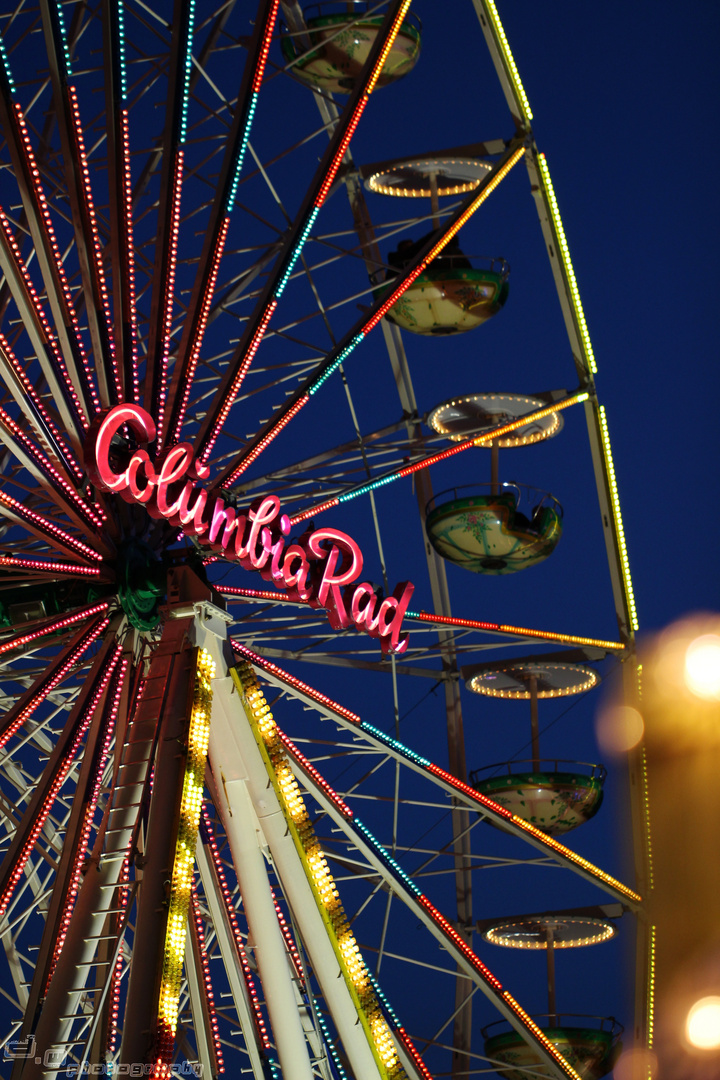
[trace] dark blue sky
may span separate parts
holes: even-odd
[[[607,410],[641,629],[652,631],[687,611],[718,604],[714,539],[719,533],[716,464],[717,351],[711,321],[717,235],[714,189],[718,161],[711,114],[719,21],[714,5],[704,4],[683,20],[668,2],[592,5],[562,0],[542,5],[517,0],[498,5],[535,118],[535,140],[547,157],[596,356],[598,394]],[[448,339],[404,337],[421,414],[452,395],[482,391],[536,391],[575,386],[575,372],[525,167],[520,163],[462,231],[461,244],[468,254],[502,255],[512,264],[509,301],[497,318],[474,332]],[[562,435],[539,446],[501,453],[501,478],[536,485],[554,493],[565,506],[565,530],[558,549],[548,561],[523,573],[491,578],[448,566],[453,614],[614,639],[617,632],[585,423],[580,409],[567,411]],[[421,60],[406,78],[374,95],[352,142],[358,165],[512,135],[514,130],[470,1],[416,2],[424,28]],[[620,940],[593,951],[576,950],[558,959],[558,1004],[582,1012],[615,1016],[632,1026],[632,979],[624,965],[632,950],[632,928],[625,919]],[[603,902],[603,894],[567,873],[547,868],[510,869],[476,876],[474,918]],[[417,584],[415,607],[432,608],[417,504],[409,480],[377,491],[376,500],[390,584],[409,578]],[[528,710],[524,702],[492,702],[462,691],[468,769],[527,754]],[[352,437],[343,385],[336,376],[257,463],[262,473]],[[568,838],[568,845],[624,880],[631,881],[624,766],[612,769],[601,814]],[[361,432],[370,432],[398,419],[398,401],[378,328],[344,365]],[[388,732],[393,728],[389,675],[289,661],[288,668]],[[540,703],[543,754],[597,762],[593,722],[600,695]],[[444,706],[430,679],[399,679],[401,739],[442,766],[447,764]],[[479,954],[532,1013],[547,1009],[543,958],[478,943]],[[253,140],[267,161],[278,117],[314,125],[312,101],[278,79],[261,94]],[[434,998],[408,994],[407,967],[383,964],[381,982],[416,1035],[433,1033]],[[378,552],[368,499],[359,499],[324,515],[323,522],[347,531],[362,544],[369,580],[379,580]],[[432,469],[434,490],[489,480],[489,454],[474,451]],[[368,207],[377,226],[429,210],[418,205],[368,194]],[[287,206],[296,207],[304,190],[298,173],[277,167],[271,176]],[[527,850],[488,828],[481,843],[501,857],[526,858]],[[451,879],[427,878],[428,893],[451,915],[454,899]],[[337,192],[317,222],[317,235],[343,220],[343,192]],[[478,634],[463,663],[534,651],[526,646],[488,655]],[[330,313],[337,337],[358,317],[353,305]],[[285,296],[276,326],[302,302],[300,283]],[[279,357],[280,343],[270,335],[259,359]],[[476,1024],[495,1018],[490,1007],[477,1003]],[[308,245],[310,262],[319,261],[325,250]],[[384,841],[390,830],[372,821]],[[397,237],[380,243],[385,256]]]
[[[641,630],[652,631],[687,611],[719,606],[715,539],[720,531],[717,482],[717,347],[710,309],[717,286],[717,143],[713,133],[719,20],[714,4],[696,5],[685,19],[671,3],[578,4],[567,0],[542,5],[517,1],[498,5],[534,114],[534,135],[549,164],[598,365],[597,388],[608,417]],[[405,338],[421,412],[453,394],[481,390],[525,391],[574,386],[574,371],[524,167],[520,165],[461,233],[465,251],[505,256],[512,263],[510,299],[499,317],[476,332],[452,339]],[[559,438],[541,446],[500,455],[502,476],[548,488],[566,505],[566,530],[557,552],[546,564],[510,578],[483,578],[448,568],[454,614],[610,637],[616,633],[586,434],[579,410]],[[352,145],[356,162],[363,163],[512,134],[512,126],[470,4],[414,4],[425,26],[423,53],[415,71],[373,101]],[[622,943],[558,958],[559,1006],[616,1016],[632,1026],[631,976],[623,966],[632,946],[627,928]],[[476,892],[476,917],[602,901],[602,894],[553,871],[539,871],[529,880],[509,871]],[[527,737],[526,708],[518,703],[493,703],[463,695],[469,769],[519,753]],[[418,574],[418,607],[430,605],[411,493],[392,487],[377,495],[391,581]],[[623,767],[611,773],[602,814],[567,840],[570,846],[630,881]],[[592,695],[569,710],[566,702],[543,702],[541,721],[545,753],[597,761],[592,720],[600,698]],[[424,679],[401,679],[402,738],[444,765],[442,695],[428,696]],[[365,365],[381,359],[382,342],[373,338],[345,368],[365,432],[395,417],[390,378],[364,379]],[[511,954],[479,943],[479,953],[533,1012],[546,1009],[543,957]],[[367,675],[358,692],[351,677],[303,665],[296,672],[390,727],[385,677]],[[488,456],[479,452],[476,461],[436,466],[434,489],[488,478]],[[327,518],[360,538],[371,564],[372,532],[362,530],[369,508],[352,503]],[[396,201],[367,196],[376,221],[403,216]],[[326,398],[344,408],[339,385]],[[387,967],[383,973],[392,997],[393,976]]]
[[[535,138],[548,160],[598,365],[597,387],[607,411],[641,629],[650,632],[688,611],[718,606],[717,355],[713,302],[718,283],[716,87],[720,21],[716,3],[700,0],[685,17],[669,0],[591,4],[568,0],[498,0],[498,6],[534,115]],[[455,394],[485,391],[538,391],[575,386],[575,373],[524,165],[520,163],[461,233],[466,253],[504,256],[511,263],[510,300],[497,318],[473,333],[450,339],[405,338],[421,414]],[[565,533],[552,559],[521,574],[491,578],[447,568],[454,614],[606,638],[617,635],[595,486],[582,411],[565,413],[565,430],[546,444],[501,453],[501,477],[550,490],[565,506]],[[469,0],[416,0],[425,27],[421,60],[408,78],[373,95],[351,148],[358,164],[513,135],[513,126]],[[601,902],[605,896],[570,873],[544,866],[477,873],[474,918]],[[584,950],[558,959],[558,1005],[632,1021],[629,982],[621,965],[633,942],[625,929],[621,939],[587,957]],[[409,480],[377,492],[377,506],[390,585],[409,578],[418,586],[414,607],[431,609],[422,524]],[[341,379],[337,375],[259,461],[253,476],[355,437]],[[468,769],[527,754],[527,703],[491,702],[463,690]],[[387,732],[394,729],[391,681],[386,671],[356,670],[289,660],[287,668]],[[282,76],[264,86],[251,139],[262,161],[319,126],[310,91]],[[362,433],[399,420],[398,402],[379,327],[344,365]],[[443,694],[432,678],[399,678],[400,738],[442,766],[448,766]],[[603,811],[567,843],[623,880],[630,880],[623,769],[610,775]],[[598,695],[541,703],[543,754],[596,761],[593,721]],[[478,952],[531,1013],[547,1008],[543,957],[478,944]],[[439,1005],[405,966],[385,963],[380,980],[414,1035],[432,1035]],[[290,285],[253,369],[296,361],[293,341],[274,332],[314,307],[305,280]],[[284,203],[294,214],[323,150],[322,136],[268,169]],[[363,546],[368,580],[381,579],[370,501],[360,499],[327,514],[322,522],[351,533]],[[355,299],[370,303],[361,260],[348,259],[350,275],[337,284],[318,273],[321,293],[354,301],[330,313],[336,339],[358,318]],[[489,479],[489,454],[476,450],[433,469],[434,490]],[[408,869],[414,870],[436,839],[410,801],[402,810]],[[347,203],[340,189],[320,216],[305,254],[314,263],[328,255],[317,236],[348,225]],[[367,812],[383,844],[392,836],[386,817],[394,782],[390,765],[378,782],[381,800]],[[251,178],[240,194],[281,231],[286,224],[260,180]],[[379,224],[420,212],[418,207],[368,194],[372,218]],[[455,883],[448,872],[443,879],[427,873],[422,887],[452,919]],[[501,858],[527,858],[526,846],[487,827],[484,850]],[[232,414],[240,436],[269,414],[261,395]],[[312,718],[284,701],[276,716],[294,738],[311,730]],[[534,651],[527,645],[488,655],[478,634],[463,663]],[[319,353],[329,346],[317,319],[298,329]],[[234,585],[259,586],[258,578],[233,569],[224,580]],[[343,763],[328,763],[329,780],[350,787]],[[411,918],[397,940],[413,952],[416,928]],[[302,646],[300,618],[291,626],[288,648]],[[480,1024],[496,1018],[490,1006],[478,1001]],[[236,92],[234,71],[224,70],[228,100]],[[367,638],[360,642],[371,665],[380,657]],[[207,337],[227,332],[221,319]],[[398,240],[380,242],[385,257]]]
[[[713,549],[719,529],[717,403],[719,389],[716,299],[718,280],[717,140],[713,134],[720,18],[715,4],[694,4],[683,14],[669,2],[598,5],[558,2],[548,5],[505,3],[499,8],[533,108],[535,137],[550,163],[598,363],[597,387],[608,412],[641,629],[653,630],[688,610],[718,608],[720,575]]]

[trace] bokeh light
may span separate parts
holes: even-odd
[[[633,707],[624,705],[608,705],[600,711],[596,719],[596,733],[599,746],[604,753],[610,755],[619,755],[626,752],[639,743],[642,738],[644,730],[644,722],[641,713]]]
[[[676,622],[642,645],[642,672],[639,690],[639,699],[632,703],[642,711],[646,726],[645,739],[665,748],[666,753],[674,755],[685,753],[716,753],[720,748],[720,613],[697,613]]]
[[[657,1057],[652,1051],[641,1049],[630,1049],[622,1053],[615,1066],[613,1072],[613,1080],[659,1080],[658,1063]]]
[[[692,641],[688,646],[685,653],[684,676],[686,684],[693,694],[707,700],[720,700],[720,636],[713,634],[704,634]]]
[[[715,995],[702,998],[695,1002],[688,1012],[685,1028],[686,1038],[693,1047],[704,1050],[711,1050],[720,1049],[720,997]]]

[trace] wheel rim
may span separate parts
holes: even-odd
[[[109,704],[88,719],[98,746],[98,774],[106,787],[111,775],[112,747],[102,741],[111,735],[111,725],[131,715],[145,659],[155,653],[163,631],[156,629],[156,607],[165,589],[153,580],[152,558],[176,552],[171,558],[190,563],[220,586],[223,569],[210,563],[205,570],[192,543],[176,546],[177,529],[161,518],[150,519],[141,505],[125,504],[114,496],[87,494],[87,489],[77,482],[69,458],[79,459],[85,441],[82,419],[94,420],[93,391],[105,408],[132,397],[134,333],[141,355],[163,356],[163,336],[155,304],[162,307],[162,290],[152,282],[174,274],[177,295],[192,294],[197,260],[206,260],[208,280],[213,279],[213,298],[205,312],[202,303],[195,303],[196,318],[208,320],[203,352],[194,368],[192,342],[184,347],[191,393],[185,409],[183,379],[175,379],[172,366],[165,382],[159,376],[149,377],[141,359],[138,368],[139,394],[157,420],[184,409],[183,437],[196,442],[203,454],[211,441],[214,476],[232,477],[232,487],[241,505],[269,492],[277,493],[290,514],[354,484],[358,454],[352,399],[349,421],[336,421],[338,392],[320,414],[327,424],[326,436],[317,450],[304,454],[304,435],[296,436],[296,450],[282,446],[282,436],[270,443],[259,466],[233,477],[232,468],[239,454],[237,428],[229,426],[215,440],[212,425],[208,423],[209,391],[226,381],[228,355],[237,356],[240,348],[231,341],[233,334],[253,349],[253,333],[260,342],[264,280],[263,275],[279,250],[286,224],[265,177],[275,151],[267,150],[262,171],[251,171],[248,181],[237,188],[234,215],[242,214],[244,227],[256,217],[255,233],[247,229],[236,250],[230,238],[226,243],[225,277],[214,281],[212,259],[194,235],[194,223],[212,221],[212,200],[204,193],[218,190],[213,174],[218,168],[212,148],[227,133],[227,110],[222,103],[237,94],[237,75],[223,70],[225,56],[219,41],[226,32],[226,12],[218,10],[213,20],[196,33],[195,53],[203,53],[206,79],[194,78],[188,126],[197,125],[200,137],[185,142],[168,126],[151,148],[132,160],[132,182],[136,193],[134,244],[137,252],[132,279],[125,276],[120,290],[112,291],[122,273],[122,243],[112,247],[107,228],[113,212],[111,198],[122,199],[122,170],[118,168],[118,183],[105,199],[102,159],[94,150],[106,128],[89,105],[93,90],[104,84],[97,62],[88,61],[87,86],[79,98],[92,187],[100,196],[96,212],[103,258],[98,258],[95,269],[106,260],[115,268],[106,271],[108,323],[117,336],[116,365],[103,338],[103,286],[93,279],[93,231],[88,216],[75,235],[69,215],[64,211],[64,191],[70,186],[60,129],[49,135],[45,151],[33,117],[49,106],[49,88],[38,73],[16,95],[35,125],[29,137],[51,208],[48,212],[61,250],[68,248],[68,296],[80,292],[78,339],[88,357],[88,374],[68,341],[72,330],[62,330],[49,302],[35,305],[27,282],[23,286],[22,264],[42,293],[41,258],[31,259],[32,243],[27,241],[15,258],[15,291],[4,296],[7,323],[22,317],[26,335],[8,343],[2,352],[6,387],[17,386],[24,366],[12,360],[41,340],[37,311],[47,308],[57,331],[58,345],[45,367],[35,362],[29,366],[30,380],[42,389],[37,400],[27,391],[32,418],[30,438],[64,479],[64,487],[37,457],[28,464],[20,436],[12,430],[12,421],[18,422],[20,390],[14,402],[11,388],[3,404],[11,421],[3,426],[5,444],[14,456],[7,490],[20,501],[20,492],[25,491],[25,509],[64,528],[64,535],[47,542],[38,537],[37,519],[19,518],[17,508],[6,504],[6,552],[25,562],[1,568],[13,585],[45,591],[42,610],[23,623],[10,625],[0,644],[9,646],[4,654],[11,709],[28,686],[55,670],[51,665],[72,664],[72,673],[44,692],[48,697],[24,718],[19,734],[9,735],[3,762],[5,794],[23,813],[8,813],[9,832],[20,823],[40,780],[46,781],[50,790],[53,776],[43,758],[52,754],[62,723],[92,686]],[[347,634],[333,634],[322,613],[295,606],[283,592],[274,600],[247,595],[248,590],[269,591],[256,575],[250,579],[238,570],[232,583],[246,595],[226,593],[248,617],[239,619],[235,636],[258,657],[257,671],[280,694],[300,701],[289,704],[294,711],[292,736],[347,800],[355,799],[362,815],[365,800],[372,808],[369,826],[403,871],[417,874],[425,859],[444,860],[443,871],[451,880],[459,865],[446,848],[452,824],[437,803],[447,799],[451,781],[423,765],[423,794],[417,797],[429,804],[422,808],[423,825],[418,827],[419,809],[405,815],[404,798],[409,808],[416,791],[410,784],[405,792],[405,776],[417,766],[411,754],[391,743],[398,731],[396,723],[386,723],[394,735],[380,742],[369,728],[362,728],[361,743],[352,727],[339,728],[327,748],[327,710],[308,718],[300,711],[308,703],[306,694],[260,663],[274,660],[299,672],[302,678],[309,669],[299,658],[305,650],[322,661],[331,675],[349,658],[352,672],[390,680],[396,689],[403,659],[382,662],[379,650],[365,637],[355,637],[349,646]],[[276,323],[275,345],[285,350],[281,361],[258,359],[248,372],[247,381],[233,390],[244,412],[251,414],[259,425],[243,448],[250,453],[263,437],[265,411],[275,405],[282,386],[294,392],[319,370],[316,363],[317,353],[331,356],[339,334],[324,319],[335,307],[344,316],[349,303],[361,294],[363,302],[372,303],[364,265],[358,274],[357,240],[344,242],[339,255],[331,235],[317,241],[348,272],[340,288],[329,287],[310,315],[302,314],[303,300],[291,300],[287,321]],[[58,863],[63,840],[72,821],[71,790],[80,777],[80,757],[71,770],[61,799],[51,799],[40,839],[17,889],[9,891],[7,918],[12,929],[6,948],[20,1006],[34,968],[23,950],[42,939],[41,913],[52,889],[53,863]],[[389,903],[389,877],[382,880],[365,847],[358,856],[360,839],[345,833],[346,851],[340,850],[329,828],[332,818],[320,802],[324,824],[318,831],[328,851],[334,851],[337,876],[349,899],[344,900],[349,914],[359,909],[357,920],[360,945],[387,972],[391,958],[399,970],[389,976],[391,984],[402,987],[403,960],[394,958],[389,944],[399,903]],[[133,38],[134,61],[128,60],[128,71],[135,65],[140,74],[129,90],[129,127],[152,102],[164,102],[167,82],[183,87],[178,56],[173,57],[171,38],[156,18],[136,16],[132,32],[126,27],[127,41]],[[169,188],[174,178],[169,164],[163,175],[163,162],[157,159],[158,145],[178,165],[182,151],[185,168],[181,212],[186,218],[176,266],[170,249],[164,269],[156,274],[149,252],[154,235],[165,235],[169,250],[175,213]],[[406,451],[403,442],[386,433],[363,441],[359,457],[381,471],[401,463]],[[206,939],[207,956],[218,956],[217,928],[211,910],[213,898],[199,885],[194,909],[196,940]],[[25,62],[37,54],[24,39],[38,13],[29,13],[25,25],[7,24],[5,38],[9,70],[23,70]],[[99,42],[99,28],[81,14],[63,26],[72,57],[93,56],[93,45]],[[406,666],[440,674],[449,654],[447,640],[417,647]],[[241,1061],[246,1052],[242,1040],[228,1034],[238,1019],[231,1020],[219,1009],[219,1035],[231,1070],[234,1052]],[[435,1031],[425,1003],[411,1006],[412,1019],[400,1021],[413,1035]],[[374,712],[347,700],[337,690],[337,679],[317,680],[321,692],[356,710],[372,726]],[[417,967],[426,963],[421,950],[404,939],[407,922],[400,920],[398,933],[403,942],[396,955]],[[23,237],[25,227],[16,214],[7,218],[5,273],[13,271],[11,236]],[[121,1010],[125,1007],[126,964],[131,952],[128,935],[117,957]],[[298,276],[289,288],[313,289],[319,271],[303,267],[302,258],[292,266]],[[371,509],[366,533],[367,572],[383,576],[382,559],[372,556],[376,570],[371,570],[371,546],[377,534]],[[310,128],[306,109],[304,130],[293,146],[284,145],[283,157],[307,164],[304,134]],[[456,1047],[470,1049],[470,1006],[461,1009],[463,1020],[455,1029]],[[61,616],[69,622],[51,622],[53,595],[72,581],[73,594],[62,597]],[[178,338],[188,320],[183,301],[167,308]],[[112,319],[112,309],[125,300],[132,311],[132,296],[136,296],[136,328],[131,320]],[[63,367],[76,357],[68,379],[83,402],[78,408],[71,393],[56,394],[64,385]],[[442,973],[448,1003],[455,995],[455,973],[451,959]],[[86,843],[93,839],[109,794],[98,789],[99,808],[90,827]],[[430,853],[416,850],[424,833],[438,830],[445,839],[436,839]],[[47,32],[49,42],[55,34],[58,57],[63,46],[58,12],[50,13],[55,22]],[[277,881],[279,906],[293,934],[292,919],[281,881]],[[448,1059],[440,1034],[426,1057],[438,1062]],[[72,94],[62,117],[57,109],[54,118],[72,134]],[[398,557],[384,582],[386,592],[403,573],[402,560]],[[131,542],[145,559],[139,574],[135,558],[117,556]],[[438,908],[454,921],[457,912],[442,907],[454,890],[438,890]],[[148,209],[157,201],[165,212],[165,233]],[[119,153],[124,120],[119,108],[113,152]],[[211,807],[208,813],[223,852],[224,832]],[[47,272],[54,277],[58,310],[63,306],[58,267]],[[268,80],[267,92],[270,104],[281,82],[291,86],[289,80]],[[353,535],[353,517],[332,522]],[[24,638],[48,626],[39,646]],[[192,1011],[187,987],[180,993],[187,1018]],[[468,820],[468,809],[455,809],[455,826]],[[135,636],[123,619],[115,597],[139,633]],[[8,1037],[19,1031],[20,1009],[11,1022]],[[321,793],[298,765],[305,782],[320,799]],[[37,486],[38,473],[48,481],[42,491],[25,490]],[[77,186],[80,208],[88,212],[81,185]],[[121,1033],[105,1047],[118,1053]],[[130,870],[127,893],[132,898],[135,870]],[[179,1052],[189,1058],[189,1049],[201,1053],[192,1041]],[[66,486],[79,497],[68,508]],[[103,557],[95,559],[78,545],[91,547]],[[104,503],[107,524],[96,523]],[[463,773],[459,761],[451,761],[451,771]],[[387,792],[390,792],[390,816],[385,815]],[[274,1055],[272,1039],[267,1049],[268,1062]],[[323,473],[317,486],[313,478],[321,466]],[[314,169],[310,169],[307,190],[311,191]],[[80,729],[68,733],[68,747]],[[172,431],[166,430],[166,444],[173,442]],[[404,432],[405,422],[396,422],[396,431]],[[331,1020],[328,1047],[335,1037]],[[241,938],[247,934],[240,914]],[[64,436],[58,445],[53,429]],[[396,774],[404,777],[396,790]],[[81,238],[89,251],[83,256]],[[272,320],[281,320],[282,307]],[[248,964],[255,965],[251,949]]]

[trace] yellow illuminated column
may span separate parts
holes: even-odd
[[[189,909],[195,854],[203,796],[205,769],[209,737],[212,699],[211,681],[215,673],[215,664],[207,650],[199,650],[197,657],[192,708],[188,733],[188,747],[180,810],[180,818],[170,886],[169,907],[163,956],[162,977],[158,1008],[157,1051],[155,1055],[156,1074],[162,1076],[164,1067],[169,1069],[177,1024],[179,996],[182,981],[187,919]]]
[[[407,1075],[400,1061],[390,1029],[383,1015],[372,985],[370,976],[346,917],[335,883],[317,839],[296,780],[289,763],[272,715],[250,665],[243,662],[231,674],[240,694],[241,701],[263,756],[269,776],[277,795],[332,945],[380,1073],[384,1080],[407,1080]]]
[[[493,0],[473,0],[480,16],[480,21],[502,84],[503,84],[511,111],[524,128],[529,128],[533,115],[511,50],[495,4]]]

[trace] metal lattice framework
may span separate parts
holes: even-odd
[[[568,895],[638,916],[635,1031],[642,1044],[650,1028],[643,896],[646,874],[642,757],[631,757],[637,883],[631,887],[596,862],[469,786],[463,718],[462,670],[481,650],[550,648],[631,669],[636,618],[605,413],[595,394],[593,352],[547,163],[533,141],[530,109],[493,0],[462,5],[486,44],[511,115],[511,134],[463,145],[457,153],[484,163],[480,182],[423,212],[364,194],[374,166],[356,164],[354,134],[383,126],[381,70],[408,14],[409,0],[369,5],[380,26],[345,96],[305,83],[298,73],[316,43],[295,0],[226,3],[38,0],[0,15],[0,438],[2,442],[0,621],[3,714],[0,720],[0,933],[7,962],[1,978],[3,1074],[14,1080],[142,1066],[153,1075],[216,1075],[369,1080],[491,1073],[480,1027],[500,1015],[537,1055],[526,1076],[578,1077],[578,1073],[532,1019],[521,988],[510,993],[476,931],[473,892],[491,912],[486,882],[506,873],[516,909],[544,906],[532,881],[569,880]],[[442,371],[411,377],[409,338],[383,316],[463,228],[468,229],[527,169],[567,334],[576,388],[547,393],[532,416],[451,444],[423,422],[444,391]],[[550,413],[573,417],[584,411],[588,436],[573,429],[579,470],[596,481],[601,521],[590,544],[599,579],[577,628],[536,629],[537,608],[511,591],[508,607],[491,619],[468,585],[451,609],[453,578],[418,526],[442,461],[461,472],[482,446]],[[239,567],[228,543],[211,546],[198,509],[157,510],[150,464],[186,442],[209,496],[240,515],[263,499],[280,499],[292,536],[326,525],[361,537],[366,566],[388,595],[398,577],[416,584],[404,621],[408,648],[384,656],[375,638],[347,628],[270,573]],[[146,411],[157,428],[144,447],[146,491],[126,500],[98,479],[91,452],[105,416],[122,404]],[[382,293],[368,283],[389,268],[384,252],[412,231],[425,237]],[[144,445],[128,413],[111,443],[115,469]],[[411,731],[400,721],[431,694],[435,721]],[[599,593],[619,633],[595,621]],[[296,59],[279,48],[281,22]],[[547,578],[548,598],[568,580]]]

